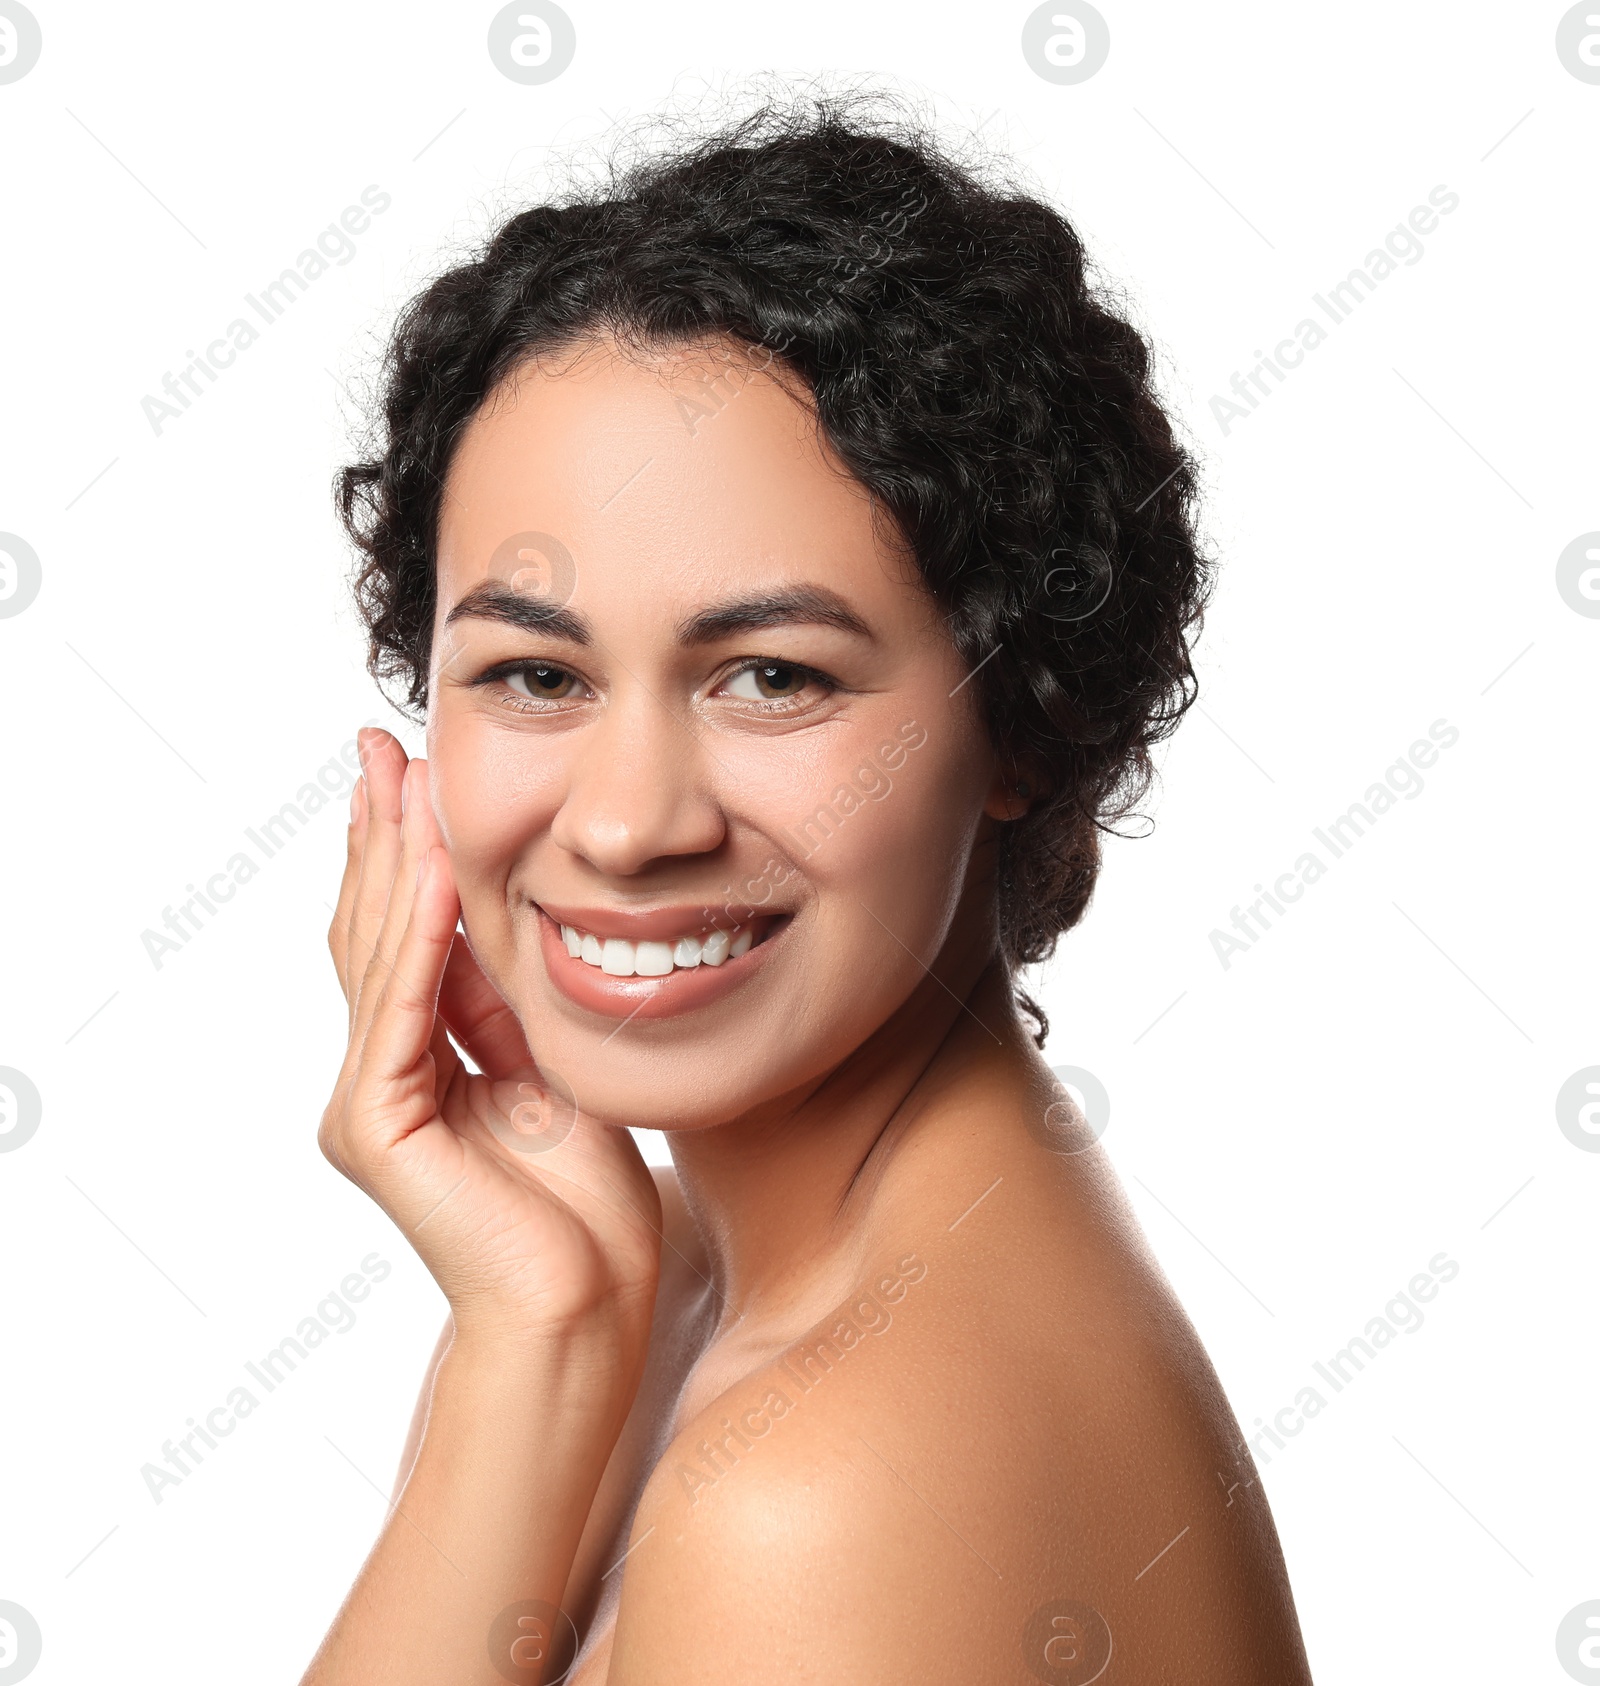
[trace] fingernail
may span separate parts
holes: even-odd
[[[350,807],[350,819],[353,824],[358,820],[365,782],[359,777],[353,786]]]
[[[416,884],[420,886],[431,855],[432,846],[430,845],[422,854],[418,866]]]
[[[403,817],[407,808],[409,785],[411,781],[410,769],[408,765],[406,772],[403,776],[400,797],[400,803]]]

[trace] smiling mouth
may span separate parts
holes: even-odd
[[[732,928],[703,929],[664,939],[633,939],[592,933],[579,926],[553,920],[569,956],[610,977],[660,978],[702,967],[719,968],[729,961],[740,959],[754,947],[760,947],[788,922],[788,914],[758,916]]]
[[[757,932],[755,922],[728,931],[720,928],[704,936],[686,935],[673,940],[632,940],[613,936],[601,937],[566,923],[558,926],[569,956],[613,977],[663,977],[680,970],[691,970],[700,966],[721,967],[727,960],[741,958],[755,943]]]

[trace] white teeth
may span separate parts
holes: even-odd
[[[633,941],[615,937],[600,938],[569,925],[559,926],[567,954],[616,977],[642,976],[662,978],[676,969],[691,969],[702,964],[717,966],[746,954],[753,945],[754,927],[745,926],[732,933],[720,928],[703,939],[689,934],[673,941]]]
[[[643,976],[664,976],[671,973],[674,963],[672,945],[659,941],[641,941],[636,945],[634,968],[637,974]]]
[[[704,941],[702,952],[702,959],[705,964],[715,967],[724,963],[730,953],[730,937],[726,931],[719,929]]]

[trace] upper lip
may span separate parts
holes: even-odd
[[[782,910],[738,904],[699,904],[639,910],[610,907],[589,907],[540,901],[535,904],[556,924],[571,926],[600,938],[615,937],[635,942],[671,940],[686,936],[703,936],[719,928],[733,930],[756,919],[776,917]]]

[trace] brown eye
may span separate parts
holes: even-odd
[[[729,694],[748,700],[780,700],[800,695],[813,676],[806,669],[775,662],[760,662],[742,670],[731,678],[727,686]]]
[[[538,700],[559,700],[572,694],[577,681],[570,671],[546,664],[530,664],[513,670],[505,675],[505,682],[509,688],[521,695]]]

